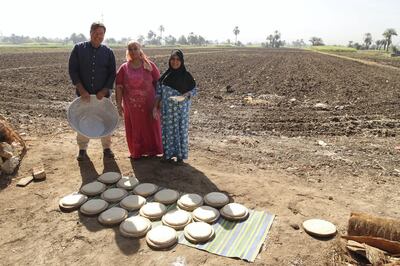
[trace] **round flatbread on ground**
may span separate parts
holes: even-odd
[[[87,201],[88,197],[85,195],[78,192],[75,192],[65,196],[59,200],[59,206],[62,211],[70,211],[75,210],[78,208]]]
[[[200,195],[193,193],[189,193],[181,196],[177,202],[178,207],[184,210],[191,211],[204,204],[203,203],[203,199]]]
[[[89,183],[81,187],[80,192],[88,196],[95,196],[100,194],[106,190],[107,186],[103,183],[96,181]]]
[[[116,172],[107,172],[105,173],[104,173],[97,178],[97,180],[103,183],[108,184],[113,184],[119,181],[121,177],[121,174]]]
[[[335,225],[328,221],[320,219],[311,219],[304,221],[302,225],[305,231],[311,235],[319,237],[330,237],[336,234],[337,230]]]
[[[244,206],[240,204],[236,203],[230,203],[226,205],[220,210],[225,214],[231,217],[243,217],[248,211],[248,209]]]
[[[173,210],[168,212],[162,217],[162,221],[164,225],[174,228],[176,230],[180,230],[184,228],[185,226],[191,222],[191,214],[184,210],[176,209],[178,210]]]
[[[132,211],[140,209],[145,203],[146,205],[146,199],[143,197],[139,195],[130,195],[126,197],[120,202],[120,206],[125,209],[129,211]]]
[[[217,209],[210,206],[200,206],[193,211],[192,215],[194,220],[200,222],[200,221],[208,223],[213,223],[213,222],[217,221],[220,216],[220,213]]]
[[[225,219],[233,221],[241,221],[247,219],[249,213],[248,209],[244,206],[240,204],[236,203],[230,203],[226,205],[221,209],[220,208],[220,213]]]
[[[135,177],[126,177],[124,176],[118,181],[117,186],[117,187],[122,188],[128,190],[132,190],[135,186],[139,184],[139,182],[137,178]]]
[[[149,219],[146,218],[138,215],[137,216],[133,216],[126,219],[120,224],[120,231],[123,236],[128,237],[141,237],[145,235],[151,229],[152,225]]]
[[[147,233],[146,237],[146,241],[148,245],[152,248],[159,249],[165,249],[174,246],[177,242],[177,235],[176,230],[170,227],[161,225],[152,229]]]
[[[141,183],[134,187],[133,192],[135,194],[140,195],[144,197],[147,197],[153,194],[158,191],[158,186],[154,184],[150,183]]]
[[[194,222],[189,224],[185,227],[184,232],[185,238],[189,241],[193,243],[203,243],[209,241],[214,235],[214,230],[210,224],[203,222]]]
[[[226,194],[219,192],[211,192],[204,196],[204,202],[208,205],[216,208],[220,208],[229,203],[229,198]]]
[[[117,207],[113,207],[103,212],[99,215],[98,220],[101,224],[106,225],[115,225],[120,223],[127,218],[128,213],[127,212],[125,209]]]
[[[167,205],[175,203],[178,199],[179,198],[179,194],[177,191],[170,189],[163,189],[159,191],[154,195],[154,201],[156,201],[164,204]]]
[[[157,220],[161,218],[165,213],[166,211],[166,207],[164,204],[157,202],[150,202],[141,207],[140,212],[139,210],[140,215],[151,220]]]
[[[105,200],[99,199],[91,199],[84,203],[80,208],[80,212],[83,214],[91,216],[92,215],[96,215],[102,212],[108,208],[109,204]]]
[[[111,203],[119,202],[120,201],[128,195],[128,192],[125,190],[121,188],[112,188],[105,191],[101,194],[101,198]]]

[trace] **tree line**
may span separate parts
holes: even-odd
[[[135,39],[143,45],[168,45],[172,46],[177,45],[193,45],[200,46],[212,44],[225,44],[239,46],[244,46],[238,39],[240,32],[239,26],[235,26],[233,29],[233,33],[235,37],[235,41],[233,44],[229,38],[224,42],[221,43],[217,40],[213,41],[209,40],[202,36],[191,32],[187,35],[182,35],[177,38],[171,35],[163,36],[165,28],[162,24],[158,28],[158,32],[151,30],[150,29],[146,36],[140,35]],[[3,43],[15,44],[32,43],[47,43],[74,44],[88,40],[88,39],[83,33],[72,33],[70,36],[62,39],[58,38],[36,37],[32,38],[28,36],[20,36],[13,34],[10,36],[0,36],[0,42]],[[377,39],[374,43],[371,33],[365,33],[361,44],[357,42],[349,41],[348,46],[357,49],[375,49],[389,51],[390,46],[396,51],[396,47],[392,45],[392,37],[397,35],[396,29],[390,28],[384,31],[382,39]],[[304,47],[308,45],[303,39],[299,39],[287,44],[282,38],[281,34],[277,29],[274,32],[266,37],[266,41],[261,43],[261,47],[277,48],[285,46],[292,47]],[[112,45],[126,45],[128,41],[133,38],[124,37],[118,40],[114,38],[106,38],[105,43]],[[325,45],[322,38],[314,36],[309,39],[311,46],[321,46]]]
[[[371,49],[375,49],[379,50],[384,49],[382,50],[389,51],[390,46],[392,46],[392,49],[396,50],[395,46],[392,45],[392,37],[398,35],[396,30],[392,28],[389,28],[384,31],[382,35],[384,37],[381,39],[376,39],[374,43],[372,35],[371,33],[365,33],[363,37],[363,43],[361,43],[350,41],[349,40],[348,47],[356,48],[357,50],[364,49],[366,50]]]

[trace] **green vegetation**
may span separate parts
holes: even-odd
[[[342,46],[311,46],[306,49],[308,49],[323,52],[355,52],[358,51],[354,48]]]
[[[14,44],[1,44],[0,42],[0,54],[11,53],[35,53],[48,52],[69,51],[73,48],[72,44],[68,45],[65,45],[57,43],[36,43]]]

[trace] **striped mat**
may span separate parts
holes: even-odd
[[[204,244],[193,244],[187,241],[184,236],[183,231],[178,231],[178,242],[185,245],[210,252],[219,255],[227,257],[238,258],[251,262],[255,260],[260,251],[261,246],[264,242],[273,222],[275,215],[273,214],[262,211],[250,211],[248,219],[242,222],[233,222],[225,220],[221,217],[216,223],[212,225],[215,231],[215,235],[214,239]]]
[[[238,258],[250,262],[254,262],[262,246],[272,225],[275,215],[264,211],[259,211],[249,210],[249,217],[245,221],[239,222],[232,222],[220,217],[218,221],[212,224],[215,232],[215,237],[209,242],[202,244],[192,244],[185,239],[183,231],[177,231],[178,237],[178,243],[191,247],[207,251],[211,253],[227,257]],[[176,203],[167,206],[167,212],[177,208]],[[152,226],[153,228],[163,223],[160,221],[153,221]],[[138,215],[138,211],[133,211],[127,216],[133,216]],[[153,202],[153,196],[147,197],[147,202]],[[119,206],[119,202],[114,204],[110,204],[109,208],[116,206]],[[107,188],[116,187],[112,185]],[[98,196],[91,198],[100,198]]]

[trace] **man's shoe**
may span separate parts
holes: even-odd
[[[104,158],[112,159],[116,157],[115,156],[111,149],[108,148],[103,150],[103,154]]]
[[[84,161],[89,159],[88,155],[87,154],[86,150],[79,150],[78,156],[76,157],[77,161]]]

